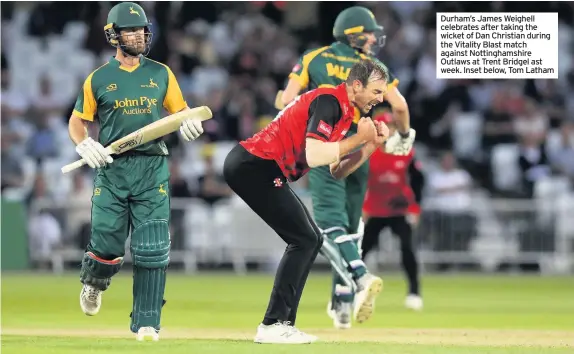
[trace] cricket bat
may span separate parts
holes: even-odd
[[[126,136],[115,141],[105,148],[110,155],[117,155],[164,136],[178,130],[184,120],[191,119],[197,119],[204,121],[212,118],[212,113],[208,106],[202,106],[176,113],[149,124],[131,133]],[[80,159],[61,168],[62,173],[67,173],[81,167],[87,163],[84,159]]]

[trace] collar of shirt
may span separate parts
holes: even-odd
[[[109,61],[108,63],[112,66],[118,68],[119,68],[122,66],[120,61],[115,58],[115,56],[111,56]],[[146,58],[144,56],[140,55],[139,58],[139,63],[136,65],[135,66],[136,68],[145,65]]]

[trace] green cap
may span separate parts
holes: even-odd
[[[148,27],[150,24],[142,7],[136,3],[130,2],[122,2],[122,3],[115,5],[110,11],[107,18],[107,23],[104,29],[115,28],[117,29],[135,27]]]
[[[382,31],[383,27],[377,24],[374,14],[367,8],[360,6],[353,6],[342,11],[336,18],[333,30],[333,35],[337,40],[346,41],[348,35],[366,32],[373,32]]]

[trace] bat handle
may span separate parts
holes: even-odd
[[[86,164],[85,160],[83,158],[72,163],[66,165],[61,168],[62,173],[64,174],[72,171],[76,169],[81,167]]]

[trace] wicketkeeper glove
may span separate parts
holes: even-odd
[[[113,159],[103,146],[98,142],[93,140],[92,138],[88,137],[76,146],[76,151],[86,162],[91,168],[100,168],[105,166],[105,165],[113,162]]]
[[[400,155],[404,156],[409,154],[412,148],[415,138],[416,134],[415,130],[411,128],[406,134],[402,134],[397,131],[390,137],[388,139],[385,144],[385,152],[394,155]]]
[[[201,121],[197,119],[188,119],[183,121],[180,127],[180,132],[183,138],[187,141],[192,141],[198,138],[204,131]]]

